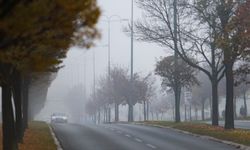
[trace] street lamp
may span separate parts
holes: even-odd
[[[133,74],[133,55],[134,41],[134,0],[132,0],[131,3],[131,80],[132,82]]]
[[[110,56],[111,48],[111,23],[114,22],[119,22],[128,21],[128,19],[123,19],[119,16],[118,15],[114,15],[110,16],[103,16],[107,19],[103,20],[104,21],[108,23],[108,77],[110,81],[111,65],[111,54]],[[108,122],[110,122],[111,117],[110,115],[111,111],[109,107],[108,111],[109,109],[108,116]]]
[[[108,75],[110,78],[111,63],[111,54],[110,56],[111,49],[110,51],[111,47],[111,23],[114,22],[119,22],[128,21],[128,19],[124,19],[117,15],[105,16],[106,15],[102,16],[105,17],[105,20],[102,20],[108,23]]]
[[[133,60],[134,62],[133,58],[133,54],[134,42],[134,0],[132,0],[131,3],[131,69],[130,67],[131,71],[130,74],[131,90],[133,87],[132,83],[133,81]],[[131,122],[134,120],[133,117],[133,107],[132,105],[131,107],[129,103],[129,109],[128,117],[128,121]],[[131,102],[133,98],[131,94],[130,97]]]

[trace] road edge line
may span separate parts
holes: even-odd
[[[229,141],[225,140],[222,140],[214,137],[202,135],[197,134],[182,130],[170,127],[158,125],[154,125],[141,123],[134,123],[132,124],[140,125],[149,126],[153,127],[164,128],[168,129],[181,133],[189,135],[196,137],[197,137],[208,140],[213,141],[220,143],[226,144],[234,147],[240,150],[250,150],[250,147],[245,145]]]
[[[56,143],[57,149],[58,150],[63,150],[62,146],[61,145],[54,132],[52,127],[50,126],[52,125],[47,124],[50,130],[50,132],[54,140],[55,145]]]

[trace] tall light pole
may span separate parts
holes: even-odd
[[[95,51],[93,48],[93,95],[94,101],[96,96],[95,93],[96,95],[96,77],[95,64]]]
[[[84,98],[85,102],[87,98],[86,91],[86,68],[87,64],[86,57],[86,53],[84,53],[84,90],[83,88],[84,92]]]
[[[119,16],[117,15],[114,15],[110,16],[103,16],[107,19],[103,21],[106,21],[108,24],[108,78],[110,81],[111,65],[111,23],[114,22],[118,22],[127,21],[127,19],[123,19]],[[108,107],[108,122],[110,122],[111,118],[111,111],[109,105]],[[116,18],[118,19],[115,19]]]
[[[128,21],[128,19],[124,19],[117,15],[105,16],[104,14],[105,20],[102,20],[108,23],[108,75],[110,78],[111,64],[111,23],[113,22],[117,22]],[[115,19],[116,18],[118,19]]]
[[[131,67],[130,70],[131,68],[130,72],[131,70],[130,74],[131,72],[130,76],[131,88],[132,90],[133,84],[132,86],[133,78],[133,56],[134,40],[134,0],[131,0]],[[134,120],[133,117],[133,105],[131,104],[129,104],[128,119],[129,122],[132,122]],[[131,102],[129,103],[132,103],[132,99],[133,99],[132,95],[130,95],[130,100]]]
[[[133,74],[133,55],[134,41],[134,0],[132,0],[131,3],[132,3],[131,6],[131,80],[132,82]]]
[[[174,30],[174,50],[175,48],[174,57],[174,65],[175,69],[174,73],[175,75],[174,79],[175,85],[175,113],[176,119],[175,117],[175,122],[179,122],[181,121],[180,114],[180,92],[179,94],[180,88],[180,84],[178,82],[179,79],[177,75],[178,73],[177,69],[178,65],[178,59],[179,57],[177,52],[178,50],[178,19],[177,12],[178,14],[177,5],[177,1],[179,0],[174,0],[173,3],[173,16],[174,22],[173,26]]]

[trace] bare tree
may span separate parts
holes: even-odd
[[[115,122],[119,121],[119,104],[124,103],[128,104],[129,108],[128,113],[128,119],[129,121],[129,116],[133,115],[133,107],[136,103],[147,102],[153,95],[154,90],[153,89],[153,81],[150,74],[148,76],[144,77],[136,73],[134,74],[133,79],[132,86],[130,81],[130,77],[128,73],[128,69],[121,67],[116,66],[111,69],[110,76],[104,75],[106,76],[101,77],[98,84],[94,100],[93,100],[97,107],[98,111],[98,119],[100,115],[99,116],[100,109],[104,108],[104,118],[110,118],[108,117],[107,116],[107,106],[110,105],[114,104],[115,106]],[[133,99],[130,98],[133,97]],[[106,119],[103,120],[106,121]]]
[[[206,104],[207,100],[210,99],[211,95],[211,84],[209,80],[205,74],[201,72],[200,71],[197,77],[199,82],[199,86],[196,86],[192,87],[192,95],[191,104],[193,105],[201,108],[201,114],[202,120],[205,120],[205,109],[207,105]]]
[[[221,57],[222,53],[215,46],[216,41],[215,38],[216,35],[215,28],[209,25],[217,19],[212,16],[203,21],[203,25],[199,21],[199,13],[198,7],[190,2],[192,4],[189,4],[189,1],[177,1],[177,10],[174,11],[173,3],[177,0],[147,0],[149,1],[138,0],[137,3],[139,7],[143,9],[145,15],[143,20],[138,20],[135,24],[135,34],[138,40],[150,42],[157,43],[161,46],[166,47],[170,50],[177,52],[179,57],[180,57],[186,62],[193,67],[198,69],[205,73],[209,78],[212,84],[213,106],[213,125],[218,125],[218,94],[217,90],[219,81],[223,77],[224,67],[221,63],[222,61]],[[177,13],[177,23],[175,22],[173,17]],[[192,62],[193,58],[197,58],[197,62]],[[203,68],[204,65],[210,66],[207,68]],[[178,33],[175,36],[175,30]],[[174,27],[177,26],[177,29]]]

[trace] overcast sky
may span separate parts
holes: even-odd
[[[86,58],[87,71],[86,75],[87,83],[87,91],[89,94],[92,90],[93,80],[93,51],[95,51],[96,63],[96,77],[97,79],[107,71],[108,61],[108,48],[102,46],[107,45],[108,41],[108,27],[105,21],[105,16],[117,15],[124,19],[131,19],[131,0],[99,0],[99,5],[102,11],[102,16],[99,21],[98,26],[102,36],[101,40],[96,41],[97,46],[87,51],[83,49],[71,48],[66,59],[64,61],[65,67],[58,72],[58,76],[53,82],[49,90],[48,97],[48,101],[51,101],[63,99],[67,91],[73,86],[80,83],[84,83],[84,58]],[[130,68],[130,38],[123,31],[123,27],[127,26],[129,22],[112,22],[111,27],[111,65],[119,65]],[[166,55],[162,48],[157,46],[157,45],[135,41],[134,48],[134,71],[144,74],[151,72],[154,70],[156,59],[160,57]],[[141,17],[141,12],[135,4],[134,13],[135,20]]]

